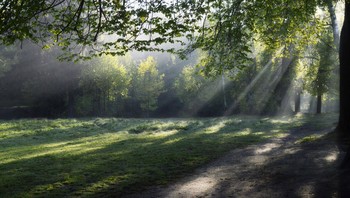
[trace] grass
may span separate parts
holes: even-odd
[[[306,136],[300,139],[295,142],[297,144],[307,143],[316,141],[323,137],[323,135],[317,135],[313,134],[313,135]]]
[[[198,119],[126,119],[106,118],[84,119],[58,119],[54,120],[40,119],[28,119],[8,121],[0,121],[0,197],[106,197],[119,196],[139,191],[150,185],[159,185],[166,184],[173,180],[190,173],[197,167],[223,155],[229,150],[255,143],[274,137],[287,134],[291,130],[305,129],[318,130],[331,126],[336,120],[336,115],[310,116],[299,115],[288,119],[282,119],[251,117],[246,116],[222,118]]]

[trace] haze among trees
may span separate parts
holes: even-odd
[[[5,0],[0,3],[0,119],[45,118],[182,118],[243,116],[297,116],[303,114],[314,115],[339,113],[338,123],[334,131],[339,148],[347,153],[340,167],[350,168],[350,95],[349,91],[350,41],[350,0],[265,0],[261,1],[225,0],[132,1],[126,0],[103,1],[99,0],[41,0],[35,1]],[[131,128],[131,122],[125,121],[127,130],[136,134],[153,130],[150,123]],[[95,125],[118,128],[107,121],[101,124],[98,119]],[[185,126],[194,131],[197,125],[192,123]],[[165,128],[163,122],[155,131]]]

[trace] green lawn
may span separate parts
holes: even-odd
[[[27,119],[8,121],[0,121],[0,197],[50,197],[75,196],[80,197],[117,196],[142,190],[146,186],[163,184],[190,173],[197,167],[221,156],[229,150],[262,141],[268,138],[285,135],[292,129],[304,128],[317,130],[332,126],[337,118],[334,114],[318,116],[304,116],[300,115],[289,119],[280,120],[266,117],[238,117],[199,119],[127,119],[105,118],[83,119],[57,119],[53,120],[41,119]]]

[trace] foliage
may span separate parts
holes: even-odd
[[[306,75],[305,82],[305,87],[311,94],[315,96],[319,94],[323,94],[330,90],[330,81],[335,78],[334,73],[338,62],[337,58],[337,54],[334,49],[333,41],[332,36],[330,31],[328,31],[323,34],[323,37],[314,48],[314,58],[309,67]]]
[[[123,119],[107,118],[85,119],[25,119],[0,122],[0,194],[4,197],[43,197],[109,197],[127,195],[151,185],[166,184],[192,171],[196,168],[223,155],[229,150],[247,145],[288,133],[289,131],[304,127],[308,124],[319,127],[307,129],[316,130],[331,127],[337,115],[324,115],[319,117],[302,116],[284,120],[272,118],[246,117],[236,117],[205,119]]]
[[[174,85],[177,91],[177,93],[180,97],[182,101],[182,102],[187,103],[195,97],[203,86],[204,82],[205,84],[205,79],[202,75],[198,74],[198,70],[194,67],[189,65],[184,67],[181,74],[176,80]]]
[[[177,116],[179,110],[195,111],[206,108],[210,112],[220,112],[212,115],[223,115],[218,101],[223,102],[221,90],[227,91],[227,100],[233,108],[232,112],[238,113],[257,114],[268,104],[267,109],[278,108],[285,93],[274,94],[276,86],[283,91],[301,81],[302,76],[296,70],[290,71],[288,75],[280,77],[280,62],[284,59],[294,58],[308,46],[312,46],[327,28],[328,15],[324,18],[324,12],[315,10],[326,6],[328,2],[312,1],[273,0],[257,1],[228,0],[212,1],[128,1],[65,0],[61,1],[39,1],[32,4],[16,1],[4,1],[0,4],[4,15],[0,19],[0,23],[7,23],[0,27],[0,40],[7,44],[14,43],[18,40],[32,39],[37,42],[46,41],[45,51],[56,51],[50,55],[32,49],[36,61],[26,57],[18,64],[29,64],[36,75],[21,75],[18,86],[21,91],[12,97],[31,106],[41,106],[41,109],[50,109],[50,102],[59,108],[59,115],[67,115],[68,109],[74,109],[80,115],[140,116],[144,112],[152,112],[157,116],[162,116],[167,112],[173,112],[170,116]],[[202,48],[191,55],[189,63],[184,64],[172,56],[162,54],[157,58],[158,81],[155,86],[145,83],[136,63],[140,58],[132,57],[130,50],[146,50],[175,51],[162,44],[176,41],[189,45],[187,50],[182,51],[185,55],[197,48]],[[73,57],[71,53],[90,57],[90,53],[103,56],[90,61],[79,76],[68,75],[64,79],[54,67],[55,61],[49,60],[59,52],[50,43],[55,43],[67,51],[66,57]],[[327,77],[318,75],[317,65],[310,67],[306,88],[310,92]],[[104,54],[118,55],[126,52],[129,58],[118,58],[119,65],[114,69],[112,58]],[[225,86],[221,86],[218,75],[228,76],[232,78]],[[13,74],[3,81],[3,89],[13,89],[12,85],[7,87]],[[60,81],[72,81],[68,83],[49,83],[50,78]],[[198,68],[183,67],[188,64],[197,66],[202,69],[198,77]],[[293,72],[297,72],[298,79],[293,79]],[[24,15],[12,14],[22,10]],[[2,91],[5,96],[12,91]],[[277,80],[285,85],[277,86]],[[210,76],[214,80],[203,79]],[[201,60],[195,60],[199,54]],[[271,61],[271,67],[265,67]],[[273,86],[267,86],[269,80]],[[55,89],[58,93],[51,93]],[[31,66],[36,64],[41,67]]]
[[[130,77],[127,72],[124,66],[119,64],[117,57],[107,56],[101,56],[103,57],[96,58],[90,61],[87,66],[83,68],[81,77],[80,84],[83,90],[83,96],[81,99],[82,110],[86,111],[88,107],[92,108],[95,106],[100,107],[102,111],[101,114],[106,114],[110,113],[114,111],[111,107],[111,103],[112,103],[127,97],[128,92],[128,88],[130,84]],[[93,101],[88,102],[89,99]]]
[[[153,57],[149,57],[145,60],[140,62],[139,66],[137,70],[136,78],[135,87],[137,93],[136,98],[140,101],[140,105],[142,109],[146,111],[149,116],[149,111],[154,111],[157,107],[157,103],[159,95],[163,92],[164,82],[163,80],[164,76],[163,74],[159,74],[157,67],[157,64]]]
[[[242,68],[252,63],[252,53],[254,45],[254,41],[258,40],[262,42],[270,48],[276,50],[282,48],[289,51],[288,46],[293,45],[297,52],[308,44],[314,42],[318,32],[323,31],[324,22],[314,15],[317,5],[317,1],[305,1],[283,0],[275,1],[271,0],[261,1],[222,1],[212,1],[210,7],[212,8],[206,14],[208,22],[204,24],[202,30],[192,48],[201,48],[208,52],[208,56],[205,58],[207,67],[205,69],[206,73],[215,73],[220,74],[226,70],[230,70],[234,68]]]
[[[0,49],[0,76],[1,78],[4,74],[5,73],[10,70],[11,65],[17,62],[17,55],[15,52],[15,48],[12,46],[1,46]]]
[[[36,42],[46,42],[46,47],[56,44],[66,51],[65,58],[74,58],[74,54],[83,58],[91,58],[83,54],[105,54],[120,55],[132,50],[144,50],[173,51],[173,48],[165,49],[159,45],[167,42],[184,44],[181,37],[192,37],[191,32],[195,31],[195,22],[201,20],[205,5],[204,0],[197,3],[190,3],[186,0],[182,0],[174,2],[164,1],[152,1],[142,0],[138,1],[126,0],[120,1],[72,0],[50,0],[52,1],[41,0],[33,2],[5,0],[1,2],[0,33],[0,41],[5,44],[13,44],[18,40],[22,41],[26,39],[30,39]]]
[[[214,92],[219,88],[217,86],[218,82],[213,80],[208,79],[200,72],[198,67],[188,65],[183,68],[181,74],[177,78],[174,83],[175,90],[177,95],[183,104],[188,114],[190,112],[196,113],[203,103],[209,102],[212,97]]]

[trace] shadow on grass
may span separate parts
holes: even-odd
[[[209,189],[207,193],[212,197],[267,197],[275,197],[349,197],[350,193],[350,171],[342,171],[338,169],[343,153],[338,157],[338,150],[336,144],[333,140],[320,140],[307,143],[300,144],[290,147],[282,148],[276,147],[268,152],[277,154],[274,157],[260,164],[254,164],[250,167],[239,171],[225,172],[217,171],[211,180],[216,184]],[[246,150],[240,155],[244,156],[241,161],[249,161],[252,157],[257,155],[255,150]],[[232,166],[232,162],[228,161],[216,168],[228,167]],[[231,179],[229,174],[233,174],[236,180]],[[268,153],[263,153],[262,157]]]
[[[0,163],[0,194],[6,196],[39,196],[60,197],[65,196],[100,197],[113,197],[141,191],[147,186],[165,184],[189,173],[197,167],[221,156],[226,152],[233,149],[262,141],[270,137],[275,129],[286,130],[290,128],[302,126],[305,122],[301,121],[297,125],[286,122],[274,122],[269,119],[244,119],[246,120],[221,118],[208,120],[192,120],[186,123],[154,127],[156,123],[150,120],[135,120],[126,124],[117,126],[108,123],[102,124],[97,132],[91,129],[91,133],[81,134],[74,136],[62,135],[55,139],[55,134],[70,134],[76,131],[85,131],[84,126],[79,126],[51,131],[47,137],[40,140],[35,145],[57,143],[71,140],[73,146],[81,142],[84,146],[71,149],[68,144],[57,145],[55,148],[61,151],[20,159],[13,153],[13,160],[6,163]],[[10,144],[9,148],[14,150],[18,147],[29,144],[24,141],[28,138],[38,137],[34,134],[29,137],[14,137],[7,141],[21,142],[21,144]],[[141,131],[141,129],[146,131],[139,134],[125,133],[123,137],[116,135],[122,130],[129,130],[129,132]],[[104,132],[108,136],[97,139],[92,138],[91,142],[80,141],[87,137],[101,136]],[[158,121],[163,124],[168,121]],[[98,144],[93,144],[96,140]]]

